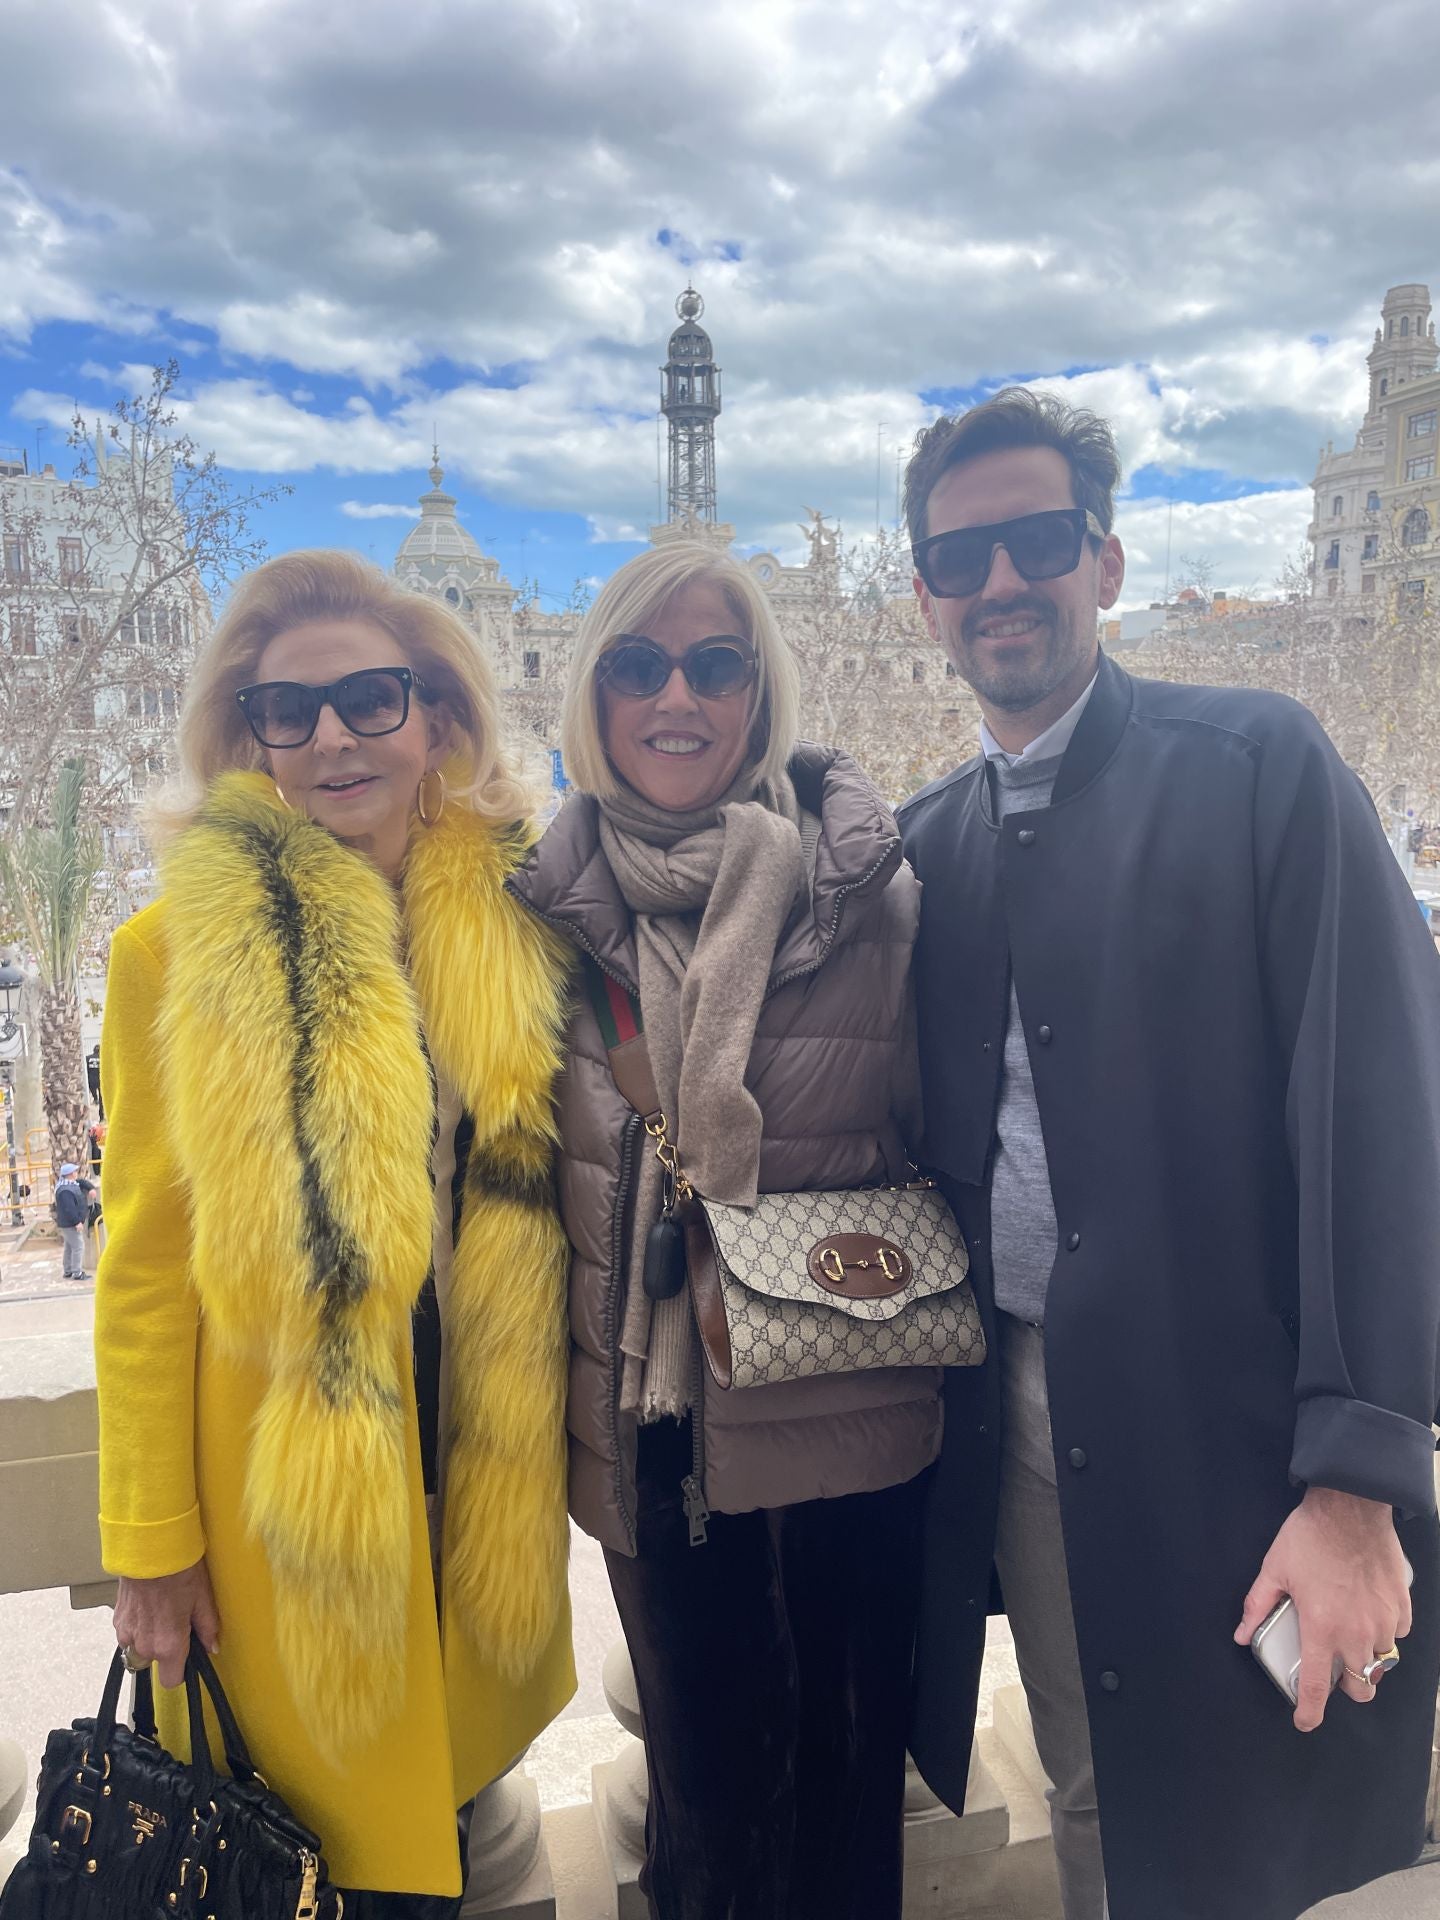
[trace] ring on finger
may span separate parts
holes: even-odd
[[[150,1663],[139,1658],[136,1653],[133,1645],[127,1645],[122,1650],[125,1669],[134,1675],[146,1670]]]
[[[1380,1678],[1398,1666],[1400,1659],[1398,1650],[1394,1645],[1389,1649],[1379,1653],[1363,1668],[1363,1674],[1372,1686],[1377,1685]]]
[[[1347,1677],[1358,1684],[1367,1687],[1373,1692],[1377,1683],[1369,1677],[1368,1669],[1363,1671],[1356,1671],[1348,1666],[1344,1666],[1344,1672]]]

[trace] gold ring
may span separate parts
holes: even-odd
[[[1375,1687],[1375,1682],[1369,1678],[1365,1672],[1358,1672],[1345,1666],[1343,1670],[1346,1676],[1359,1684],[1367,1686],[1373,1691]]]
[[[1376,1655],[1363,1669],[1364,1677],[1372,1687],[1378,1684],[1378,1679],[1399,1665],[1400,1657],[1398,1649],[1393,1646],[1389,1649]]]

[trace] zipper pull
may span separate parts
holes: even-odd
[[[683,1508],[689,1527],[689,1544],[692,1548],[707,1543],[709,1513],[699,1481],[693,1474],[685,1477],[682,1482]]]
[[[318,1872],[318,1862],[315,1856],[307,1850],[301,1852],[302,1882],[294,1920],[313,1920],[316,1913],[316,1895]]]

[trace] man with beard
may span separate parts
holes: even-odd
[[[1288,1920],[1325,1896],[1410,1863],[1420,1850],[1440,1655],[1440,1555],[1433,1472],[1440,1292],[1440,964],[1366,795],[1308,712],[1282,696],[1133,679],[1097,647],[1097,618],[1121,593],[1124,555],[1111,529],[1119,464],[1107,424],[1051,398],[1014,389],[921,435],[906,478],[917,592],[931,633],[980,701],[982,753],[901,809],[907,852],[925,888],[916,978],[925,1089],[925,1160],[965,1225],[992,1361],[948,1377],[944,1451],[931,1488],[911,1746],[924,1776],[954,1809],[963,1805],[993,1560],[1048,1777],[1065,1920],[1127,1920]],[[1298,1617],[1303,1663],[1292,1706],[1245,1648],[1287,1594]]]

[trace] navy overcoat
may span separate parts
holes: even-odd
[[[978,758],[921,792],[900,812],[907,853],[925,887],[916,972],[926,1115],[925,1156],[968,1230],[981,1306],[992,1321],[986,1196],[1012,971],[1029,1045],[1059,1225],[1047,1304],[1048,1379],[1070,1587],[1087,1698],[1112,1920],[1288,1920],[1325,1896],[1409,1863],[1420,1850],[1440,1659],[1440,1553],[1433,1472],[1440,1316],[1440,960],[1367,796],[1311,715],[1281,695],[1144,682],[1102,657],[1097,685],[1066,753],[1050,807],[997,820]],[[1400,1666],[1366,1707],[1337,1697],[1317,1733],[1296,1733],[1286,1703],[1232,1634],[1269,1543],[1308,1483],[1393,1502],[1415,1574],[1415,1624]],[[993,1552],[1000,1405],[997,1367],[948,1376],[944,1450],[930,1493],[911,1746],[922,1773],[948,1804],[962,1807]]]

